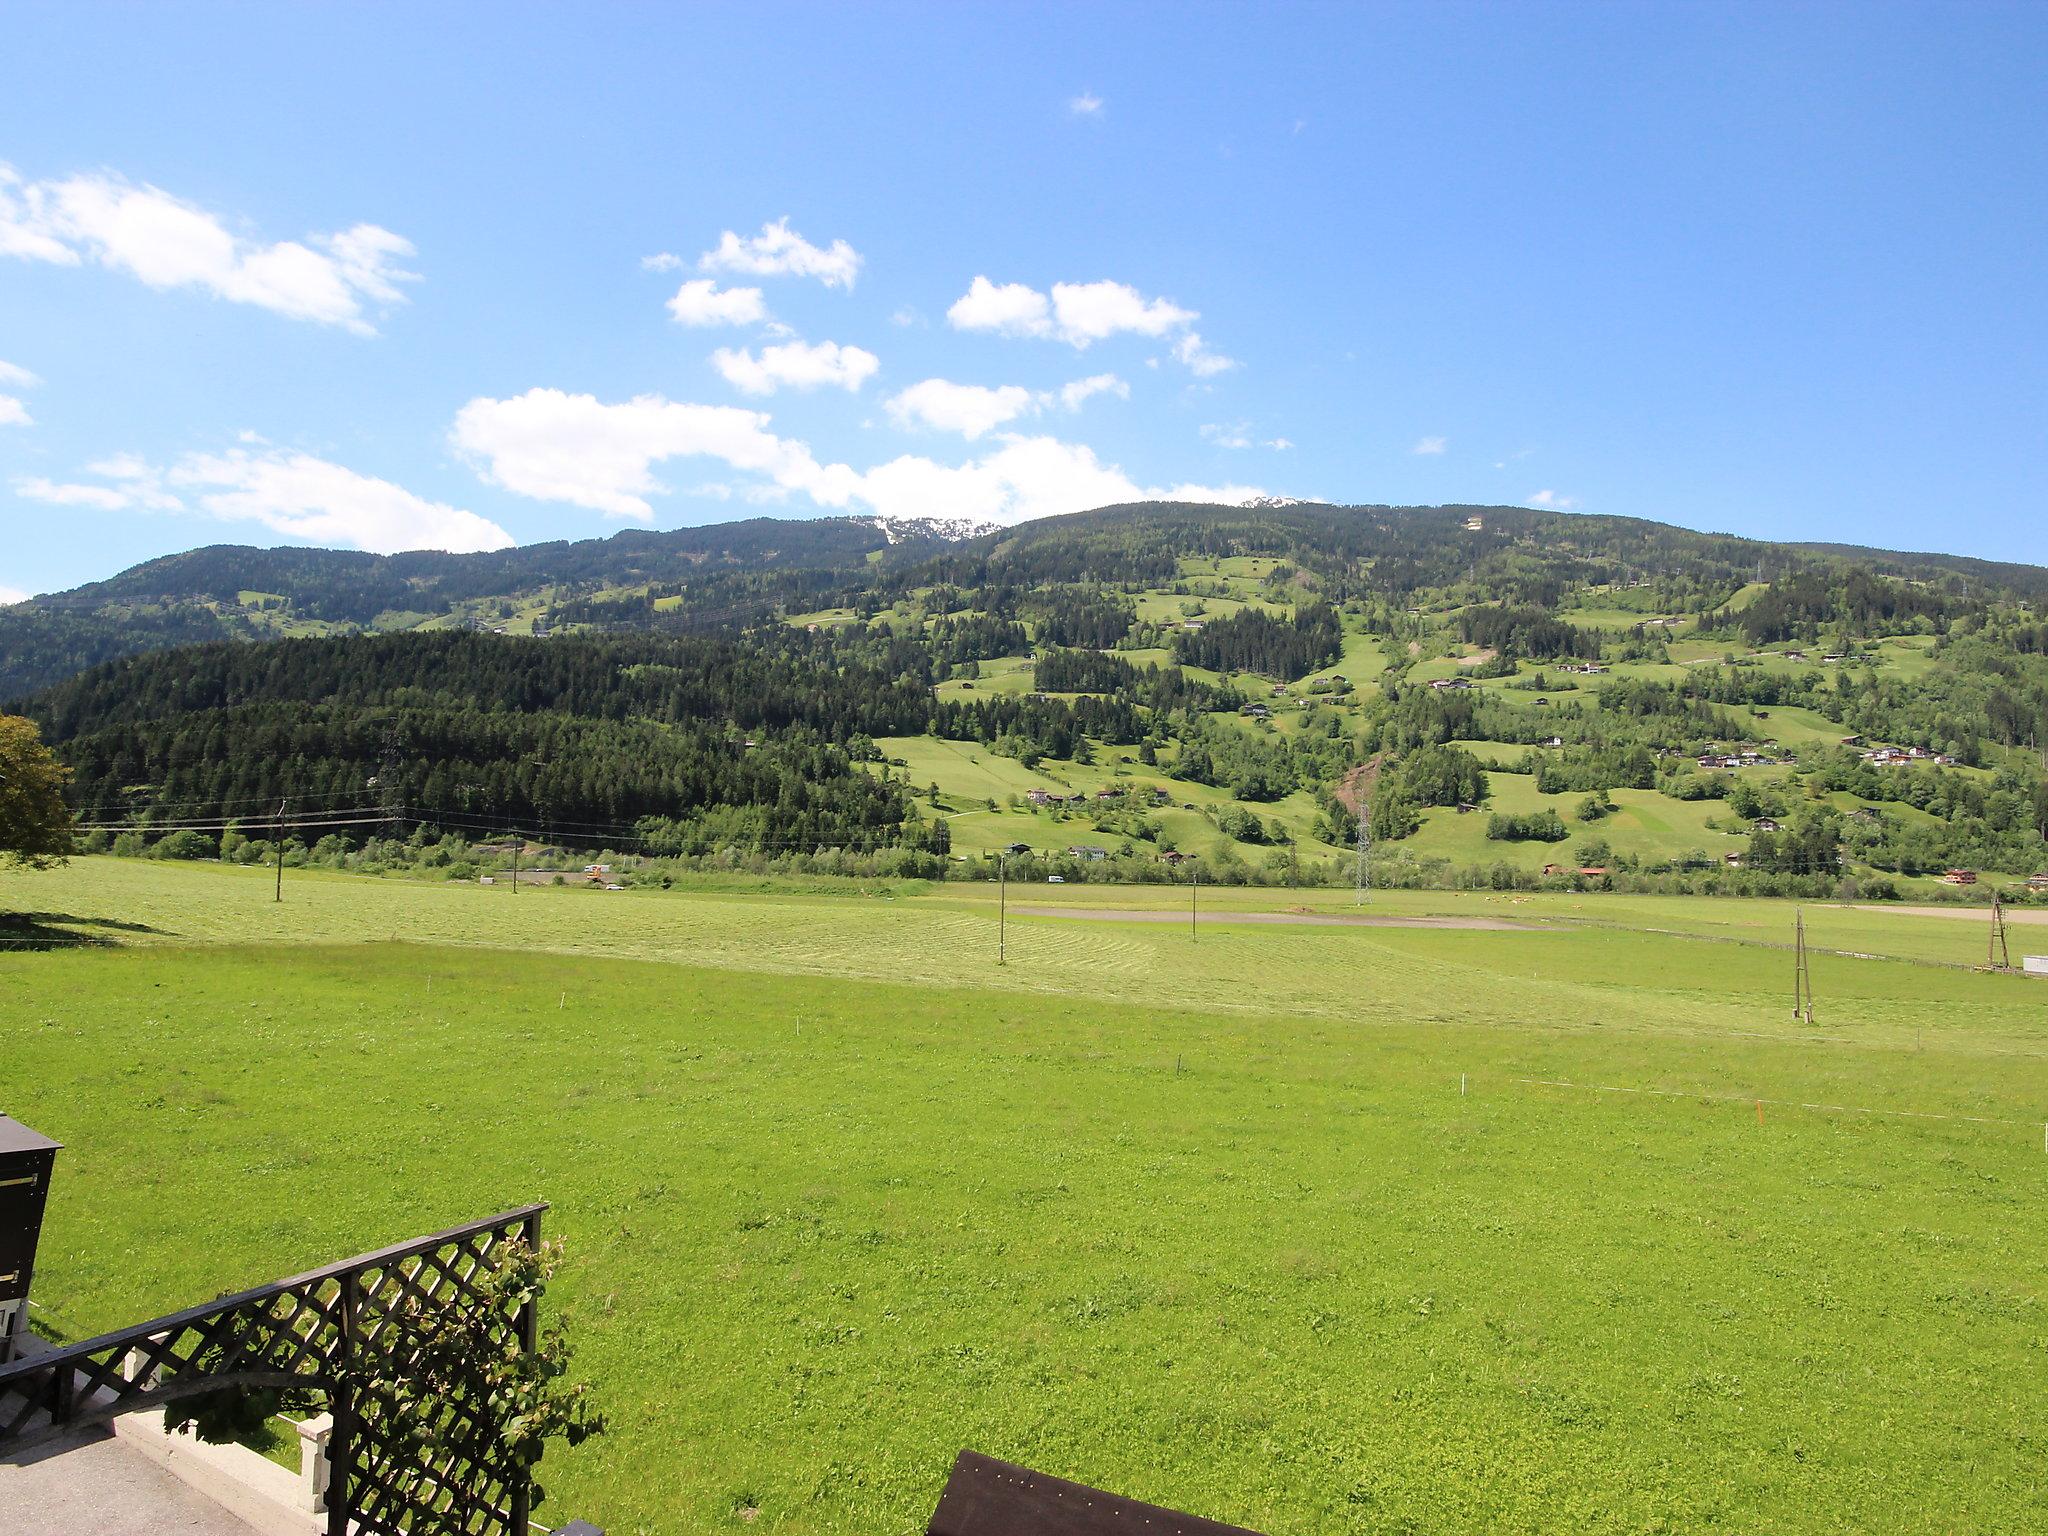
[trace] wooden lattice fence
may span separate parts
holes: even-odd
[[[481,1283],[500,1248],[515,1242],[537,1247],[542,1206],[537,1204],[385,1249],[112,1333],[0,1365],[0,1451],[21,1451],[130,1411],[166,1407],[196,1396],[236,1389],[304,1389],[324,1395],[333,1418],[327,1512],[329,1536],[527,1536],[532,1493],[530,1470],[505,1457],[500,1430],[479,1390],[437,1398],[427,1421],[374,1383],[400,1379],[421,1348],[421,1323],[448,1303],[473,1309],[472,1319],[493,1348],[533,1350],[538,1320],[531,1302],[511,1307],[495,1302]]]

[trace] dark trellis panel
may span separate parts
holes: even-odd
[[[494,1251],[513,1240],[537,1246],[542,1205],[537,1204],[368,1254],[123,1330],[0,1366],[0,1450],[21,1451],[130,1411],[152,1409],[225,1388],[303,1388],[326,1394],[334,1418],[327,1520],[330,1536],[500,1536],[526,1536],[532,1489],[526,1468],[508,1464],[480,1401],[442,1400],[428,1450],[387,1443],[379,1402],[359,1401],[351,1385],[374,1360],[384,1375],[401,1375],[413,1348],[414,1307],[459,1297],[474,1308],[488,1305],[476,1281]],[[531,1305],[510,1313],[496,1308],[484,1324],[494,1343],[534,1347],[538,1319]]]

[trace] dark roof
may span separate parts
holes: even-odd
[[[0,1114],[0,1154],[58,1150],[63,1145],[4,1114]]]
[[[1131,1536],[1148,1531],[1170,1536],[1256,1536],[1248,1530],[1138,1502],[963,1449],[958,1456],[928,1527],[928,1536]]]

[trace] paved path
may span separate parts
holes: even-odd
[[[105,1433],[63,1446],[30,1453],[21,1461],[0,1461],[0,1531],[7,1536],[253,1536],[250,1527],[160,1467]]]
[[[1377,927],[1533,932],[1543,930],[1537,925],[1486,917],[1375,915],[1355,915],[1303,912],[1254,912],[1221,909],[1200,912],[1200,921],[1209,924],[1250,924],[1304,926]],[[1070,919],[1183,925],[1189,920],[1187,912],[1155,909],[1128,909],[1012,904],[1012,909],[1020,914]]]
[[[1883,904],[1859,904],[1856,910],[1897,915],[1947,918],[1972,921],[1989,927],[1991,912],[1990,906],[1902,905],[1883,902]],[[2021,908],[2005,906],[2004,915],[2007,924],[2024,925],[2048,925],[2048,910]]]

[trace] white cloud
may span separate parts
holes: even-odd
[[[130,274],[152,288],[200,287],[230,301],[255,305],[289,317],[342,326],[365,335],[375,330],[365,316],[366,301],[388,306],[403,300],[398,284],[415,278],[395,264],[414,251],[409,241],[375,225],[359,224],[338,233],[266,244],[236,235],[214,215],[153,186],[136,186],[108,173],[79,175],[60,181],[25,182],[12,168],[0,164],[0,254],[76,267],[87,259]]]
[[[1104,373],[1069,382],[1057,390],[1036,393],[1014,384],[996,387],[959,384],[938,377],[911,386],[885,402],[898,428],[924,427],[955,432],[973,441],[1007,422],[1054,407],[1076,412],[1093,395],[1108,393],[1128,398],[1129,386],[1114,373]]]
[[[1237,360],[1208,351],[1199,333],[1189,330],[1175,342],[1172,350],[1174,357],[1199,378],[1207,378],[1239,367]]]
[[[613,405],[547,388],[508,399],[474,398],[459,412],[451,434],[454,444],[486,480],[522,496],[572,503],[617,516],[651,521],[650,497],[668,491],[652,473],[657,463],[704,456],[757,479],[750,485],[725,489],[748,500],[778,501],[801,495],[818,507],[840,510],[862,508],[890,516],[959,516],[1008,523],[1117,502],[1161,498],[1235,504],[1264,493],[1251,485],[1143,487],[1085,446],[1047,437],[1005,436],[995,452],[956,466],[909,454],[861,472],[845,464],[820,464],[804,443],[775,435],[768,414],[739,408],[675,402],[651,394]]]
[[[768,314],[760,288],[736,287],[721,290],[714,279],[694,279],[683,282],[666,307],[679,324],[696,327],[755,324],[767,320]]]
[[[1023,284],[996,284],[983,275],[976,275],[965,294],[948,309],[948,320],[955,329],[1060,340],[1079,350],[1121,333],[1159,338],[1174,336],[1173,355],[1199,377],[1209,377],[1238,366],[1235,360],[1210,352],[1192,327],[1200,315],[1163,298],[1148,298],[1128,285],[1108,280],[1080,284],[1054,283],[1048,295]]]
[[[524,497],[577,504],[613,516],[652,521],[648,496],[666,491],[651,473],[654,465],[670,458],[704,456],[792,488],[823,488],[813,499],[835,506],[827,476],[802,444],[783,441],[768,430],[769,416],[743,408],[672,402],[654,394],[605,405],[589,395],[537,388],[510,399],[475,398],[459,411],[451,434],[455,447],[488,481]]]
[[[1547,488],[1531,493],[1526,499],[1528,504],[1532,506],[1561,510],[1572,510],[1578,506],[1577,498],[1559,494]]]
[[[953,304],[947,312],[948,321],[955,329],[985,331],[1018,336],[1043,336],[1052,334],[1049,299],[1043,294],[1023,284],[995,285],[986,276],[978,275],[971,282],[968,292]]]
[[[238,448],[218,455],[187,454],[166,478],[173,484],[191,489],[200,508],[222,519],[255,521],[289,537],[387,554],[420,548],[462,553],[505,548],[514,542],[504,529],[475,513],[425,500],[388,481],[364,475],[307,454],[285,450],[255,453]]]
[[[955,467],[925,459],[906,455],[860,475],[854,498],[885,516],[963,517],[1006,524],[1137,500],[1164,499],[1236,504],[1263,493],[1255,487],[1234,485],[1214,487],[1186,484],[1169,487],[1142,487],[1116,466],[1102,463],[1089,447],[1044,436],[1007,438],[1001,447],[984,458]]]
[[[1426,456],[1442,456],[1447,450],[1447,437],[1438,435],[1420,437],[1411,449],[1412,454]]]
[[[135,497],[126,490],[114,487],[81,483],[58,483],[43,477],[23,477],[14,482],[14,490],[21,497],[54,506],[85,507],[107,511],[125,510],[137,505]]]
[[[930,378],[908,388],[886,401],[887,410],[900,428],[923,426],[959,434],[971,440],[1037,409],[1039,403],[1031,391],[1019,386],[989,387],[956,383],[940,378]]]
[[[685,263],[681,257],[669,252],[661,252],[641,258],[640,265],[644,271],[666,272],[680,269]]]
[[[1233,424],[1204,424],[1199,429],[1200,435],[1215,446],[1226,449],[1238,450],[1262,447],[1276,451],[1288,450],[1296,446],[1288,438],[1258,439],[1253,435],[1249,423],[1241,421]]]
[[[879,367],[878,357],[862,348],[827,342],[809,344],[798,341],[764,347],[758,357],[743,349],[718,349],[711,360],[728,382],[745,394],[770,395],[783,385],[799,389],[833,386],[856,392]]]
[[[1069,382],[1058,391],[1061,404],[1070,411],[1077,410],[1090,398],[1097,394],[1109,393],[1128,400],[1130,393],[1129,385],[1114,373],[1103,373]]]
[[[1068,105],[1071,112],[1078,116],[1096,116],[1102,112],[1104,105],[1103,99],[1091,93],[1085,92],[1070,99]]]
[[[1184,310],[1163,298],[1146,299],[1136,290],[1126,285],[1107,280],[1082,284],[1054,283],[1052,290],[1052,304],[1058,337],[1080,348],[1124,331],[1158,338],[1175,331],[1200,318],[1196,312]]]
[[[906,328],[923,326],[926,322],[921,312],[911,305],[903,305],[896,309],[890,316],[891,323],[896,326]]]
[[[16,481],[18,494],[47,504],[104,510],[187,511],[187,502],[166,486],[182,489],[202,512],[226,520],[256,522],[284,535],[324,545],[359,548],[382,554],[423,548],[470,552],[508,547],[513,541],[501,527],[473,513],[418,497],[394,484],[303,453],[280,450],[255,453],[239,448],[219,454],[186,454],[166,472],[133,454],[119,454],[87,467],[105,483],[56,483],[40,478]]]
[[[698,267],[705,271],[733,271],[756,275],[786,274],[815,277],[827,287],[853,288],[863,259],[844,239],[835,239],[828,249],[820,249],[789,228],[787,217],[764,225],[759,235],[744,239],[731,230],[723,232],[717,248],[700,256]]]
[[[0,608],[28,601],[32,594],[23,589],[0,584]]]
[[[0,426],[16,425],[28,426],[34,423],[24,402],[14,395],[0,392]],[[27,369],[0,359],[0,386],[19,388],[33,388],[41,382],[37,376]]]
[[[184,511],[184,501],[164,487],[162,473],[137,454],[119,453],[86,466],[86,472],[112,484],[81,482],[55,482],[43,477],[27,477],[14,481],[15,491],[23,497],[56,506],[88,507],[97,510]]]

